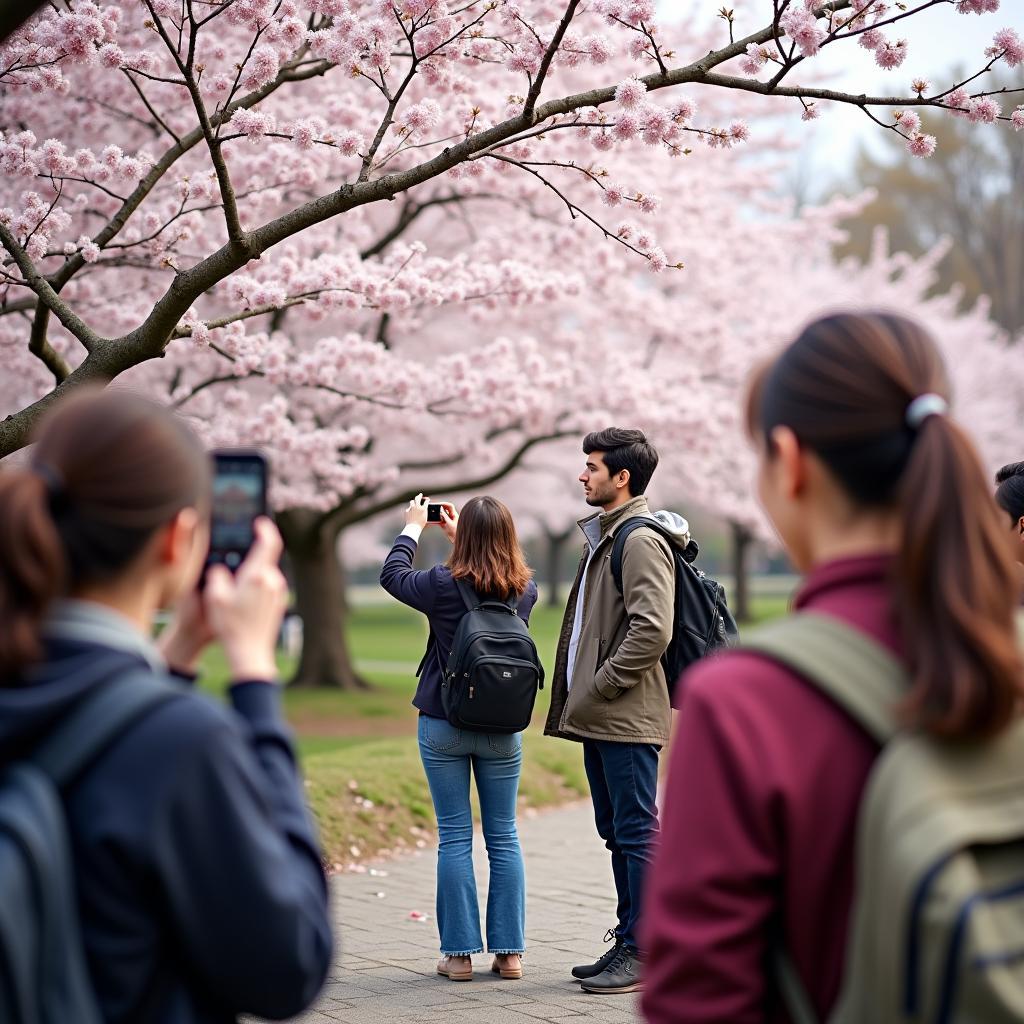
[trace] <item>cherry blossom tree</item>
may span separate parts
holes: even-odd
[[[652,0],[462,0],[139,0],[109,7],[78,1],[53,4],[0,49],[0,246],[0,343],[6,357],[0,455],[21,448],[35,419],[70,387],[119,378],[163,396],[200,426],[210,442],[263,444],[274,456],[275,501],[292,560],[307,637],[298,681],[356,685],[339,623],[344,578],[333,554],[340,534],[416,493],[482,489],[515,468],[532,448],[610,418],[643,418],[690,448],[679,477],[696,495],[712,475],[719,412],[749,351],[733,344],[727,292],[761,295],[748,287],[776,245],[824,244],[835,228],[831,211],[808,211],[791,227],[769,226],[771,173],[735,159],[750,135],[746,120],[789,102],[811,117],[827,102],[855,104],[921,154],[930,148],[917,112],[1024,127],[1024,109],[1001,109],[1020,89],[986,90],[982,73],[934,88],[895,72],[893,95],[853,95],[797,82],[823,47],[866,45],[891,69],[909,49],[900,35],[934,0],[894,8],[878,0],[759,3],[764,21],[740,27],[730,14],[718,40],[654,20]],[[1024,56],[1017,34],[997,26],[981,67],[1019,66]],[[964,15],[993,13],[999,0],[959,0]]]
[[[399,217],[415,217],[428,199],[413,198],[423,184],[468,180],[467,194],[507,193],[511,174],[530,177],[557,192],[571,212],[587,219],[585,192],[603,188],[600,176],[571,156],[582,140],[599,153],[644,145],[682,155],[691,140],[728,147],[748,138],[746,124],[702,122],[689,98],[694,86],[792,99],[812,118],[823,102],[854,104],[927,156],[935,142],[922,128],[919,111],[958,113],[977,121],[1024,127],[1024,104],[1004,113],[1001,105],[1019,89],[986,90],[981,76],[999,61],[1015,68],[1024,60],[1024,45],[1013,28],[997,28],[980,68],[969,78],[935,87],[903,73],[916,16],[946,0],[918,0],[893,6],[886,0],[765,0],[754,8],[764,20],[742,26],[726,11],[727,42],[694,53],[686,27],[657,24],[654,0],[138,0],[114,7],[66,0],[47,9],[14,35],[0,54],[2,153],[8,203],[0,217],[0,244],[4,246],[3,311],[22,335],[29,315],[27,349],[52,373],[56,387],[16,405],[0,430],[0,453],[22,446],[34,418],[64,389],[89,380],[105,381],[163,352],[176,335],[210,329],[203,297],[227,278],[272,253],[274,288],[262,295],[266,314],[343,287],[324,266],[314,282],[297,265],[289,276],[277,247],[336,217],[348,224],[369,207],[399,202]],[[899,71],[900,88],[885,97],[841,92],[795,81],[823,48],[858,45],[871,49],[880,68]],[[637,255],[658,271],[670,262],[654,237]],[[995,13],[1000,0],[955,0],[963,15]],[[213,325],[255,315],[251,305],[213,318]]]

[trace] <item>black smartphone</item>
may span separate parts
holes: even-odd
[[[443,522],[442,515],[443,504],[439,503],[428,503],[427,508],[427,522],[439,524]]]
[[[234,571],[238,568],[254,542],[254,520],[267,514],[267,482],[268,468],[266,459],[260,452],[248,450],[223,450],[213,452],[213,489],[210,548],[206,565],[221,564]]]

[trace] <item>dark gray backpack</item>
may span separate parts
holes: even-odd
[[[136,719],[180,691],[142,671],[134,671],[97,684],[96,690],[63,720],[29,759],[16,762],[0,773],[0,1021],[9,1024],[103,1024],[87,971],[78,919],[71,848],[60,794]]]

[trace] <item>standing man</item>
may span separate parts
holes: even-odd
[[[610,557],[614,534],[629,518],[651,515],[644,493],[658,462],[658,454],[641,431],[613,427],[587,435],[582,445],[588,461],[580,477],[587,503],[602,510],[579,523],[587,543],[568,602],[558,643],[547,734],[582,742],[598,832],[610,851],[618,901],[614,945],[594,963],[573,968],[572,974],[587,992],[606,994],[628,993],[640,988],[642,956],[637,937],[643,883],[658,830],[656,799],[659,751],[669,738],[671,719],[669,696],[660,660],[672,637],[674,599],[674,565],[667,541],[653,530],[639,528],[630,534],[623,551],[621,595],[612,576]]]

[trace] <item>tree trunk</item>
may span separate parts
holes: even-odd
[[[751,618],[748,556],[753,537],[750,531],[744,526],[733,521],[731,525],[732,551],[732,565],[734,585],[731,601],[733,614],[738,622],[749,622]]]
[[[570,529],[556,534],[545,529],[545,536],[547,544],[546,557],[546,575],[549,588],[548,592],[547,603],[550,608],[562,608],[560,580],[565,546],[574,532]]]
[[[303,624],[303,642],[299,664],[289,685],[303,687],[325,687],[366,690],[372,687],[356,670],[349,649],[346,632],[347,607],[344,571],[337,554],[337,530],[322,530],[316,526],[319,515],[309,510],[288,510],[279,514],[277,518],[291,563],[296,593],[297,610]]]

